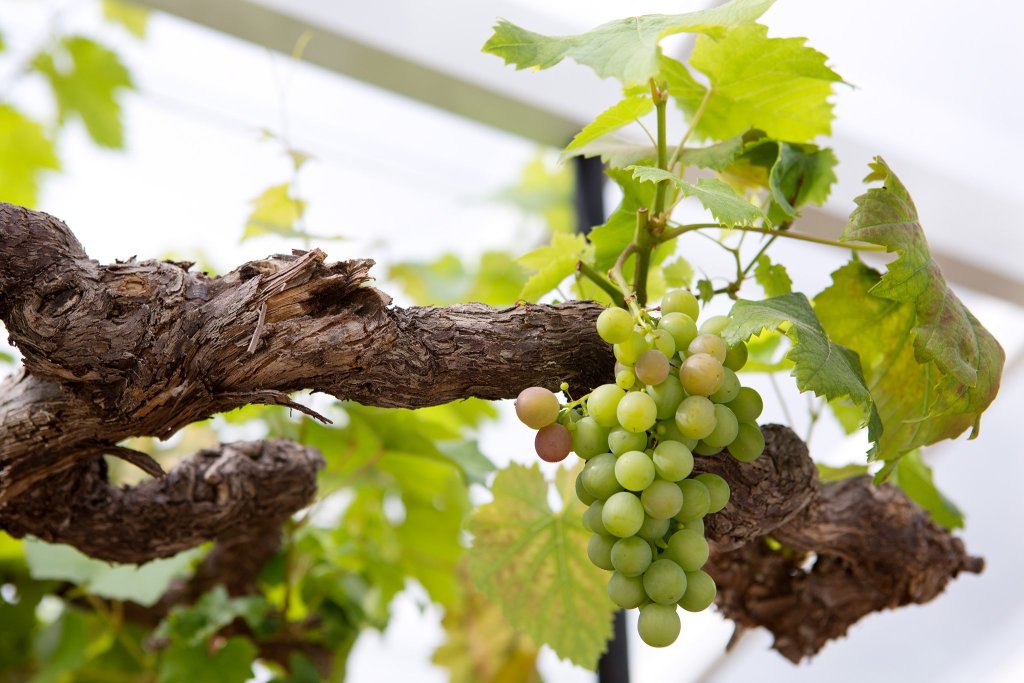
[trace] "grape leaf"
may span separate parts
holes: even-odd
[[[673,183],[681,189],[684,195],[696,197],[707,210],[720,222],[727,226],[750,225],[759,219],[766,219],[760,209],[736,193],[733,188],[721,180],[704,178],[698,179],[696,184],[688,183],[669,171],[649,166],[631,166],[627,170],[633,170],[634,178],[643,182],[656,183],[666,181]]]
[[[613,266],[618,256],[633,239],[636,228],[636,211],[642,207],[648,207],[652,204],[656,190],[653,185],[635,180],[630,170],[613,168],[607,170],[607,175],[619,185],[623,195],[620,204],[603,225],[595,227],[588,236],[594,247],[594,267],[600,271],[606,271]]]
[[[14,357],[6,352],[0,352],[0,363],[7,364],[9,365],[14,363]]]
[[[551,244],[534,250],[520,257],[518,261],[525,266],[537,272],[527,280],[518,298],[529,301],[536,301],[549,292],[553,290],[567,277],[576,272],[576,263],[582,259],[587,259],[591,250],[584,236],[579,234],[572,235],[561,233],[553,234]]]
[[[677,257],[673,261],[662,266],[661,270],[667,287],[674,288],[689,288],[694,276],[694,270],[687,260],[681,257]]]
[[[205,593],[193,605],[180,605],[173,608],[153,633],[157,636],[187,646],[204,645],[209,639],[238,618],[243,618],[252,629],[258,629],[263,619],[270,613],[271,607],[264,597],[251,596],[230,598],[225,588],[220,584]]]
[[[8,106],[0,104],[0,200],[28,207],[36,206],[40,177],[44,170],[58,170],[60,166],[53,144],[40,124]]]
[[[576,220],[574,200],[574,179],[570,166],[556,163],[546,154],[539,153],[524,166],[519,178],[514,184],[503,188],[493,195],[493,199],[515,206],[525,214],[542,218],[550,231],[570,233],[575,230]]]
[[[130,74],[116,53],[92,40],[81,36],[68,36],[60,40],[57,55],[46,52],[38,54],[32,62],[32,67],[48,79],[57,102],[58,120],[62,125],[72,114],[80,117],[90,136],[98,146],[121,149],[124,145],[120,92],[134,87]]]
[[[102,9],[104,17],[108,20],[119,24],[132,34],[138,38],[144,38],[148,29],[149,10],[133,2],[118,0],[103,0]]]
[[[294,198],[291,194],[291,184],[282,183],[268,188],[251,201],[253,209],[248,218],[243,232],[242,241],[252,238],[267,235],[277,235],[285,237],[298,237],[304,235],[298,228],[298,223],[305,213],[307,201]]]
[[[221,683],[243,683],[252,677],[252,664],[258,654],[257,648],[248,639],[241,637],[232,637],[214,651],[206,645],[187,645],[174,642],[161,653],[157,683],[194,683],[205,680]]]
[[[614,168],[621,168],[646,161],[653,161],[658,153],[652,143],[638,143],[612,135],[607,135],[575,148],[570,156],[582,156],[588,158],[599,156],[603,162]]]
[[[818,477],[821,482],[826,483],[869,474],[867,465],[859,465],[851,464],[840,467],[834,467],[819,463],[815,463],[818,471]]]
[[[707,279],[699,279],[696,285],[697,295],[701,302],[705,304],[709,303],[714,298],[714,285]]]
[[[726,140],[702,147],[684,147],[680,159],[683,165],[720,171],[726,168],[736,157],[742,151],[744,143],[743,136],[736,136]]]
[[[495,500],[472,513],[466,526],[475,539],[468,553],[469,569],[475,585],[485,596],[499,605],[511,625],[529,635],[535,642],[549,645],[558,655],[586,668],[594,668],[611,634],[611,620],[616,608],[606,596],[607,575],[590,563],[586,551],[589,535],[580,522],[583,506],[575,499],[572,472],[562,469],[558,476],[558,488],[563,504],[561,511],[553,512],[548,503],[548,486],[537,466],[528,467],[512,464],[497,474],[492,489]]]
[[[506,64],[513,64],[518,69],[547,69],[570,57],[579,63],[590,67],[602,78],[615,77],[625,85],[644,83],[658,74],[660,49],[658,43],[664,37],[683,32],[701,32],[719,36],[727,28],[756,20],[770,7],[774,0],[733,0],[722,5],[708,9],[678,15],[649,15],[612,21],[586,33],[568,36],[546,36],[528,31],[505,20],[499,20],[482,51],[502,57]]]
[[[806,46],[804,38],[768,38],[766,26],[748,23],[735,26],[719,38],[708,35],[698,35],[689,64],[709,77],[710,90],[689,85],[670,93],[685,112],[693,115],[707,99],[695,132],[709,138],[724,140],[752,128],[763,130],[769,137],[803,143],[831,132],[832,104],[828,101],[834,82],[841,82],[841,77],[825,65],[826,56]]]
[[[432,262],[404,262],[393,265],[388,272],[388,278],[397,281],[417,305],[445,305],[470,301],[484,303],[494,306],[509,305],[515,302],[527,279],[527,273],[508,253],[497,251],[483,253],[478,267],[470,268],[455,255],[448,252]]]
[[[578,133],[564,150],[562,156],[566,158],[576,155],[569,153],[582,147],[606,135],[611,132],[631,123],[655,109],[652,97],[646,96],[639,97],[628,97],[601,113]]]
[[[980,413],[991,401],[997,391],[1005,354],[996,340],[974,317],[949,288],[930,252],[914,204],[905,187],[880,157],[876,157],[866,181],[884,181],[883,187],[871,189],[854,200],[857,205],[841,237],[841,241],[861,241],[885,246],[887,251],[899,253],[899,257],[887,266],[887,271],[870,292],[877,297],[913,304],[917,318],[914,343],[915,356],[920,363],[934,361],[941,371],[950,375],[970,394],[971,404]]]
[[[915,450],[902,457],[897,464],[889,482],[900,488],[916,503],[925,510],[936,523],[948,529],[964,528],[964,517],[962,511],[935,486],[931,469],[924,461],[919,450]]]
[[[487,476],[497,469],[492,461],[480,450],[478,442],[474,440],[461,440],[441,443],[437,445],[444,454],[459,466],[465,475],[467,484],[485,484]]]
[[[792,282],[785,267],[781,264],[773,264],[765,253],[757,258],[757,265],[754,272],[755,278],[764,291],[766,296],[770,298],[792,293]]]
[[[722,335],[729,344],[745,340],[764,329],[773,329],[788,323],[786,333],[794,344],[785,357],[794,363],[792,374],[795,378],[799,389],[832,399],[847,396],[855,403],[863,408],[867,416],[870,441],[877,442],[882,432],[882,423],[865,381],[857,354],[848,348],[840,345],[830,339],[806,297],[801,293],[792,293],[760,301],[739,300],[734,304],[730,313],[731,322]]]
[[[979,396],[977,390],[966,386],[932,361],[921,362],[916,358],[913,344],[919,319],[912,304],[873,295],[884,276],[858,261],[852,261],[832,274],[832,285],[816,296],[815,303],[822,323],[832,338],[856,351],[860,357],[867,382],[885,428],[874,457],[893,462],[904,453],[946,438],[954,438],[976,423],[981,412],[991,399]]]

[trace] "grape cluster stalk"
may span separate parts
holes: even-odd
[[[553,392],[537,386],[523,390],[514,405],[521,421],[536,431],[535,450],[544,461],[559,462],[574,452],[586,462],[574,485],[578,499],[588,507],[581,522],[592,532],[587,553],[593,564],[612,573],[607,586],[610,599],[624,609],[639,608],[639,636],[650,646],[665,647],[675,642],[682,628],[677,608],[698,613],[714,603],[717,588],[712,578],[702,569],[710,554],[704,531],[704,517],[721,511],[729,502],[730,487],[722,477],[709,473],[694,475],[694,457],[732,457],[748,463],[762,454],[766,443],[756,421],[764,406],[758,392],[741,384],[736,374],[748,360],[746,344],[727,345],[720,335],[729,323],[728,316],[708,316],[698,328],[699,303],[692,293],[673,289],[662,300],[658,317],[641,308],[636,316],[623,308],[608,308],[597,317],[597,333],[614,348],[616,383],[599,386],[587,395],[563,404]]]

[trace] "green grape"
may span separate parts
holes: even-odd
[[[738,422],[734,414],[726,405],[715,404],[714,409],[716,424],[715,429],[707,436],[702,440],[709,446],[721,449],[727,446],[735,440],[738,432]]]
[[[683,522],[702,517],[706,514],[710,506],[710,495],[706,486],[701,482],[694,479],[685,479],[677,483],[683,494],[683,505],[680,511],[673,519]]]
[[[710,334],[720,336],[730,322],[729,316],[719,315],[706,318],[700,326],[699,332],[703,334]]]
[[[619,456],[615,464],[615,475],[618,482],[623,488],[632,491],[641,491],[645,489],[655,480],[655,469],[652,460],[644,451],[630,451]]]
[[[604,504],[600,501],[596,501],[589,506],[582,516],[582,522],[584,527],[596,534],[605,536],[609,534],[603,523],[603,510]]]
[[[763,409],[763,403],[761,397],[757,391],[749,387],[741,387],[736,397],[731,401],[727,405],[733,412],[739,422],[751,422],[757,419],[760,415]]]
[[[645,391],[654,399],[657,410],[657,420],[666,420],[674,417],[675,412],[685,395],[681,384],[676,374],[669,374],[661,383],[647,387]]]
[[[604,384],[593,390],[587,400],[587,412],[602,427],[615,427],[618,423],[616,416],[617,407],[620,401],[625,395],[625,391],[613,384]]]
[[[521,391],[515,402],[515,410],[520,421],[534,429],[539,429],[555,422],[558,416],[560,406],[558,398],[550,391],[541,387],[530,387]]]
[[[696,320],[699,314],[699,305],[695,296],[690,292],[683,290],[671,290],[664,295],[661,304],[661,311],[663,316],[669,313],[678,312],[687,315],[692,319]]]
[[[722,452],[723,447],[713,446],[709,445],[704,440],[700,440],[692,450],[693,453],[701,456],[708,457],[716,455]]]
[[[705,537],[705,529],[704,520],[701,516],[697,518],[688,520],[682,523],[682,528],[691,530],[696,532]]]
[[[611,576],[608,585],[608,596],[615,604],[624,609],[632,609],[638,607],[647,601],[647,596],[643,586],[642,576],[627,577],[617,572]]]
[[[627,367],[622,370],[617,372],[615,376],[616,385],[623,390],[627,390],[633,387],[637,379],[633,369]]]
[[[713,603],[717,593],[717,588],[713,579],[705,571],[686,572],[687,582],[687,589],[678,604],[684,609],[690,612],[701,612]]]
[[[653,602],[663,605],[675,605],[686,591],[686,578],[684,570],[674,561],[666,558],[653,561],[643,575],[644,590]]]
[[[740,422],[737,437],[728,447],[729,452],[738,460],[742,462],[753,462],[762,454],[765,448],[765,442],[763,434],[757,424],[752,422]]]
[[[633,365],[639,356],[644,352],[651,348],[652,344],[646,338],[645,334],[635,330],[628,339],[613,346],[613,352],[617,360],[627,365]]]
[[[711,473],[703,473],[693,478],[704,484],[709,493],[709,507],[708,514],[715,513],[723,509],[730,499],[730,488],[728,483],[721,476]]]
[[[668,541],[664,556],[674,562],[685,571],[695,571],[701,568],[707,561],[709,554],[709,546],[703,535],[689,529],[682,529],[673,534]]]
[[[643,524],[637,533],[637,536],[653,543],[663,539],[669,528],[670,524],[670,520],[666,519],[656,519],[648,515],[645,518]]]
[[[652,647],[667,647],[676,641],[681,629],[681,621],[674,605],[670,606],[657,604],[649,604],[641,606],[637,626],[640,637],[648,645]]]
[[[655,432],[659,441],[676,441],[681,443],[691,450],[697,444],[698,440],[687,437],[681,433],[674,417],[670,419],[660,420],[656,423]]]
[[[745,342],[738,342],[728,348],[723,365],[728,368],[736,372],[742,369],[745,365],[748,359],[748,350]]]
[[[617,420],[625,430],[636,433],[643,432],[653,426],[657,418],[657,407],[653,399],[646,392],[628,392],[619,402],[617,406]]]
[[[610,560],[616,572],[628,577],[639,576],[645,572],[653,560],[653,554],[649,542],[637,536],[631,536],[616,540],[610,551]]]
[[[613,568],[611,557],[612,549],[618,539],[610,536],[596,534],[590,537],[588,544],[587,553],[590,560],[594,565],[602,569],[611,571]]]
[[[679,370],[679,377],[683,388],[689,395],[709,396],[720,388],[724,379],[724,369],[720,362],[708,354],[700,353],[685,358]]]
[[[539,457],[547,462],[559,462],[565,459],[572,448],[572,435],[563,424],[554,423],[541,428],[535,435],[535,450]]]
[[[657,329],[653,332],[654,342],[654,348],[664,354],[666,357],[671,358],[675,355],[677,347],[674,337],[669,331],[662,329]]]
[[[714,404],[704,396],[689,396],[681,402],[675,416],[676,425],[684,437],[694,439],[702,439],[713,431],[715,427],[715,419]]]
[[[620,427],[616,427],[610,431],[608,438],[608,446],[610,451],[617,456],[629,451],[638,450],[643,450],[646,448],[648,439],[646,433],[636,433],[630,432]]]
[[[641,494],[641,502],[648,515],[653,518],[666,520],[675,516],[680,511],[683,501],[683,495],[679,487],[674,482],[663,480],[655,480]]]
[[[643,507],[638,497],[632,493],[621,491],[610,496],[604,505],[602,512],[602,520],[607,531],[612,535],[623,538],[635,535],[642,525],[644,518],[644,512]]]
[[[598,500],[583,486],[582,470],[577,476],[575,480],[575,490],[578,500],[585,505],[589,505]]]
[[[609,429],[598,424],[593,417],[588,416],[582,418],[575,424],[576,428],[572,435],[573,449],[577,455],[585,460],[600,454],[607,452],[607,441],[609,433]]]
[[[672,482],[676,482],[686,478],[692,472],[694,463],[691,451],[685,444],[677,441],[668,440],[659,442],[654,450],[653,461],[656,472],[662,479]]]
[[[698,333],[697,327],[694,319],[687,315],[682,313],[670,313],[662,316],[658,323],[658,329],[668,332],[672,337],[675,344],[675,352],[685,352],[691,342],[697,337]]]
[[[711,334],[701,333],[690,344],[687,348],[687,354],[691,355],[703,353],[710,355],[716,359],[720,363],[724,362],[728,348],[724,340],[716,334]]]
[[[596,325],[599,336],[609,344],[616,344],[626,341],[633,332],[634,328],[632,315],[627,311],[621,308],[608,308],[598,316]]]
[[[620,491],[621,487],[615,477],[615,469],[616,457],[610,453],[604,453],[587,460],[581,473],[584,487],[597,499],[604,500],[614,493]]]
[[[714,402],[722,404],[727,403],[735,399],[738,395],[741,388],[740,382],[735,372],[727,367],[723,367],[723,379],[719,388],[708,397]]]
[[[636,377],[640,382],[646,385],[655,385],[661,383],[669,374],[670,366],[668,357],[663,353],[655,348],[645,352],[639,356],[634,367],[635,371]]]

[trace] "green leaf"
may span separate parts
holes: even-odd
[[[617,129],[634,122],[654,109],[654,103],[651,97],[647,96],[628,97],[600,114],[577,134],[563,152],[563,159],[576,155],[568,153],[577,150]]]
[[[241,241],[270,234],[286,237],[296,237],[303,236],[303,232],[298,229],[298,224],[305,212],[307,201],[292,197],[290,183],[282,183],[268,188],[251,201],[253,209],[247,220]]]
[[[564,469],[559,471],[558,487],[563,503],[561,511],[553,511],[548,503],[548,485],[538,468],[512,464],[497,475],[492,487],[494,501],[480,508],[470,516],[466,526],[475,539],[468,555],[469,567],[474,583],[485,596],[499,605],[511,625],[529,635],[535,642],[549,645],[558,655],[586,668],[593,669],[611,634],[611,620],[616,608],[606,596],[607,574],[590,563],[586,551],[589,535],[580,522],[583,506],[575,498],[573,491],[573,473]]]
[[[146,35],[150,13],[148,9],[134,3],[120,0],[103,0],[102,5],[103,14],[106,19],[115,23],[119,24],[136,37],[142,39]]]
[[[456,255],[448,253],[431,262],[405,262],[396,264],[389,269],[388,278],[397,281],[417,305],[446,305],[470,301],[483,303],[493,306],[509,305],[515,302],[527,279],[527,272],[506,252],[492,251],[483,254],[478,267],[469,269]]]
[[[920,320],[913,304],[875,296],[874,292],[883,278],[878,272],[857,261],[852,261],[832,274],[832,285],[815,297],[815,304],[823,324],[832,338],[856,351],[860,357],[867,382],[885,428],[873,457],[889,461],[897,460],[902,454],[943,439],[954,438],[976,423],[981,412],[991,399],[982,397],[976,388],[970,388],[945,371],[935,361],[921,362],[915,357],[914,342]],[[980,331],[969,339],[981,340],[989,333]]]
[[[748,357],[747,363],[743,366],[742,371],[747,372],[773,373],[785,370],[792,371],[793,365],[792,361],[786,359],[785,355],[789,347],[788,342],[784,347],[783,340],[787,339],[784,334],[776,330],[764,330],[759,334],[755,335],[747,341]],[[863,417],[863,411],[857,407],[857,426],[859,427]]]
[[[792,293],[792,282],[783,264],[773,264],[765,253],[757,258],[757,265],[754,272],[756,280],[769,298]]]
[[[725,28],[757,20],[771,5],[773,0],[733,0],[717,7],[678,15],[651,15],[612,21],[589,32],[577,35],[552,37],[530,32],[505,20],[499,20],[493,34],[484,46],[483,51],[502,57],[506,64],[513,64],[518,69],[546,69],[570,57],[581,64],[589,66],[601,77],[615,77],[625,85],[644,83],[658,74],[660,49],[658,43],[664,37],[683,32],[701,32],[721,36]]]
[[[14,363],[14,357],[6,352],[0,352],[0,363],[10,365]]]
[[[685,196],[695,196],[715,218],[726,226],[751,225],[759,219],[765,220],[765,216],[758,207],[736,193],[733,188],[721,180],[704,178],[699,179],[695,185],[684,181],[673,173],[656,167],[646,166],[633,166],[626,169],[633,171],[634,178],[643,182],[657,183],[667,181],[679,187]]]
[[[570,233],[574,231],[576,222],[574,199],[574,178],[569,166],[557,163],[548,154],[538,153],[524,167],[516,183],[502,189],[493,195],[493,199],[515,206],[525,214],[542,218],[550,231]]]
[[[859,465],[851,464],[840,467],[834,467],[819,463],[815,463],[817,468],[820,481],[824,483],[838,481],[852,477],[868,475],[869,471],[867,465]]]
[[[158,636],[188,646],[202,645],[222,629],[238,618],[242,618],[254,629],[258,629],[262,620],[269,614],[270,606],[264,598],[251,596],[230,598],[223,586],[219,585],[204,594],[192,605],[180,605],[173,608],[154,633]]]
[[[130,600],[146,607],[155,604],[166,590],[172,580],[189,572],[198,555],[198,551],[187,551],[166,559],[155,560],[141,566],[110,563],[90,558],[70,546],[46,543],[35,539],[26,539],[23,543],[26,558],[33,578],[62,580],[77,584],[97,596],[119,600]]]
[[[803,143],[831,132],[832,105],[827,99],[832,93],[832,84],[841,81],[841,77],[825,65],[826,56],[806,46],[804,38],[767,38],[767,27],[749,23],[736,26],[719,38],[708,35],[698,36],[689,64],[706,75],[710,84],[710,96],[705,88],[694,89],[691,85],[670,93],[685,112],[693,116],[707,95],[703,114],[696,128],[697,133],[716,140],[725,140],[752,128],[763,130],[769,137]]]
[[[649,207],[653,202],[656,189],[653,185],[635,180],[630,170],[613,168],[606,171],[607,175],[618,184],[622,192],[622,200],[605,224],[595,227],[588,236],[594,247],[594,268],[601,272],[609,270],[614,264],[619,255],[632,240],[636,229],[636,211],[642,207]]]
[[[684,166],[702,168],[720,171],[726,168],[742,151],[744,144],[743,136],[736,136],[727,140],[702,147],[684,147],[679,159]]]
[[[591,250],[584,236],[578,234],[572,235],[559,233],[552,236],[551,244],[534,250],[520,257],[518,261],[536,273],[529,278],[520,293],[518,298],[529,301],[536,301],[556,288],[567,277],[575,273],[577,262],[588,257]]]
[[[574,150],[573,156],[582,156],[588,158],[599,156],[603,162],[613,168],[622,168],[643,162],[652,162],[656,159],[657,151],[652,143],[638,143],[612,135],[608,135],[581,146]]]
[[[53,143],[47,136],[42,125],[28,118],[9,106],[0,104],[0,200],[32,208],[37,202],[40,177],[45,170],[58,170],[60,166]]]
[[[694,276],[694,270],[687,260],[681,257],[677,257],[673,261],[662,266],[661,270],[667,287],[672,288],[689,288]]]
[[[216,681],[220,683],[243,683],[252,677],[252,664],[258,654],[258,650],[252,642],[242,637],[233,637],[213,652],[207,645],[187,645],[175,642],[161,653],[158,683],[195,683],[199,681]]]
[[[891,477],[889,483],[899,487],[916,503],[927,512],[934,522],[948,529],[964,528],[964,516],[960,509],[940,492],[934,483],[931,469],[924,461],[918,449],[907,454],[899,460]]]
[[[863,419],[863,411],[853,403],[846,399],[839,399],[828,402],[829,408],[846,435],[849,435],[859,430]],[[876,408],[879,402],[876,399]],[[883,425],[885,425],[884,416],[883,418]],[[880,408],[880,416],[882,412]]]
[[[466,477],[467,484],[485,484],[487,476],[496,469],[495,464],[480,450],[477,440],[463,440],[438,444],[439,448],[454,462],[459,465]]]
[[[696,287],[697,291],[697,295],[701,302],[705,304],[709,303],[714,298],[714,286],[707,278],[698,280]]]
[[[806,297],[800,293],[793,293],[760,301],[737,300],[730,313],[731,323],[722,336],[732,345],[764,330],[788,325],[786,332],[793,344],[786,357],[794,363],[792,375],[801,391],[812,391],[815,395],[833,399],[849,396],[852,401],[863,408],[866,413],[870,440],[877,443],[882,431],[882,424],[863,375],[857,353],[834,342],[829,338]]]
[[[32,61],[32,67],[47,78],[56,98],[59,123],[63,125],[71,115],[78,115],[95,143],[103,147],[122,149],[124,145],[120,97],[123,91],[134,88],[129,72],[115,52],[88,38],[80,36],[69,36],[61,39],[56,54],[41,53]]]

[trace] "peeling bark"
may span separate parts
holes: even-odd
[[[610,379],[613,356],[594,331],[598,305],[578,301],[555,306],[525,304],[497,310],[477,304],[447,307],[391,308],[388,296],[368,285],[371,260],[328,263],[319,249],[247,263],[221,278],[189,272],[190,264],[147,261],[100,265],[89,259],[66,226],[51,216],[0,203],[0,315],[24,357],[24,371],[0,383],[0,530],[71,544],[95,558],[140,563],[216,539],[216,546],[190,581],[176,583],[157,606],[133,615],[146,623],[221,582],[235,595],[251,592],[261,565],[277,551],[282,521],[312,500],[321,457],[315,450],[282,441],[228,444],[187,457],[164,476],[127,489],[108,484],[101,454],[116,455],[161,476],[155,462],[116,444],[129,436],[168,436],[189,423],[250,403],[291,404],[289,393],[307,388],[370,405],[420,407],[468,397],[511,398],[528,385],[555,387],[566,380],[577,394]],[[981,561],[966,554],[961,542],[937,527],[898,490],[859,478],[821,485],[805,445],[785,427],[766,426],[766,455],[749,465],[728,457],[698,458],[698,469],[723,474],[733,487],[728,508],[706,520],[715,552],[709,569],[720,586],[718,605],[740,627],[764,626],[775,634],[775,648],[794,661],[813,654],[868,612],[933,599],[959,571],[981,571]],[[784,548],[772,551],[764,540],[770,536]]]

